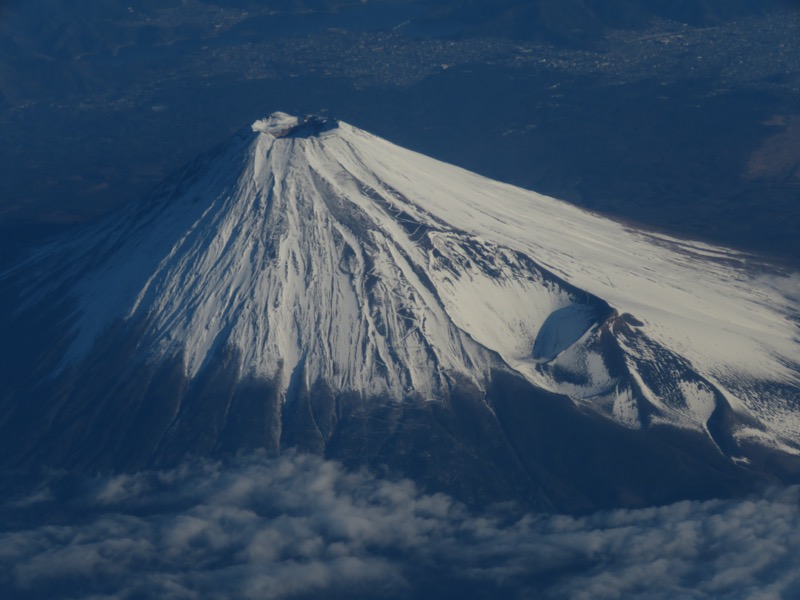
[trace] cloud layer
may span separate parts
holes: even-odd
[[[743,501],[684,502],[660,508],[604,512],[586,516],[521,515],[500,508],[484,514],[473,513],[447,496],[422,494],[409,481],[385,481],[363,472],[349,473],[336,463],[298,454],[273,460],[254,455],[228,464],[201,462],[173,470],[83,481],[55,478],[31,494],[8,501],[0,512],[0,586],[6,598],[313,598],[432,598],[455,594],[463,598],[638,598],[800,598],[800,490],[794,488]]]

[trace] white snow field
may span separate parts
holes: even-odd
[[[730,250],[640,231],[533,192],[499,183],[397,146],[347,124],[299,119],[278,112],[236,137],[214,156],[198,162],[147,204],[131,207],[73,238],[69,265],[53,282],[73,281],[78,310],[73,316],[76,334],[63,365],[85,358],[97,336],[118,320],[143,319],[147,324],[141,348],[152,359],[183,355],[187,377],[195,377],[220,347],[233,346],[241,355],[241,376],[269,377],[286,385],[299,365],[308,381],[323,379],[333,390],[359,392],[365,396],[434,400],[456,376],[484,386],[493,368],[511,368],[536,385],[558,392],[631,428],[643,425],[642,402],[647,403],[651,421],[704,430],[721,398],[746,422],[734,435],[797,454],[800,443],[800,279]],[[29,265],[52,252],[46,248]]]

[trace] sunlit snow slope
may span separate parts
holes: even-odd
[[[284,393],[298,374],[310,384],[320,380],[335,391],[395,399],[436,400],[457,377],[481,387],[495,368],[513,370],[538,387],[569,396],[577,403],[632,428],[664,423],[708,433],[723,451],[736,458],[738,441],[751,441],[796,453],[800,447],[800,344],[797,276],[769,270],[732,251],[640,232],[532,192],[501,184],[399,147],[346,124],[313,118],[302,121],[277,112],[183,173],[144,206],[134,207],[76,236],[67,247],[45,248],[23,267],[29,272],[53,270],[49,285],[27,293],[29,309],[54,289],[66,289],[76,308],[69,320],[72,335],[57,368],[63,370],[88,358],[98,337],[119,321],[141,323],[137,350],[153,362],[179,356],[189,379],[199,376],[222,348],[235,349],[239,376],[274,381]]]

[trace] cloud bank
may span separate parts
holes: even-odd
[[[792,488],[741,501],[683,502],[665,507],[604,512],[586,516],[522,515],[501,508],[479,515],[446,496],[423,494],[409,481],[385,481],[312,456],[296,455],[273,459],[253,455],[228,464],[200,462],[177,469],[90,480],[54,479],[26,496],[7,501],[0,510],[0,585],[4,598],[260,598],[489,598],[800,598],[800,490]]]

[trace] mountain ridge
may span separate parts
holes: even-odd
[[[582,501],[556,490],[566,485],[541,470],[547,454],[520,431],[513,415],[548,414],[603,440],[607,429],[636,446],[684,443],[701,448],[687,478],[712,467],[719,490],[751,476],[790,477],[800,444],[797,409],[800,367],[795,363],[797,306],[779,287],[754,277],[746,256],[723,249],[634,231],[554,200],[491,181],[400,148],[345,123],[275,114],[243,131],[213,155],[197,161],[149,200],[42,251],[3,277],[17,292],[17,330],[35,322],[49,340],[38,360],[19,362],[5,373],[14,383],[3,396],[6,459],[21,464],[49,461],[134,468],[191,454],[264,446],[274,453],[290,445],[351,460],[395,462],[401,471],[432,469],[431,481],[441,486],[453,464],[468,474],[470,460],[477,461],[487,490],[502,488],[513,498],[514,478],[525,472],[523,488],[545,506],[600,501],[582,482]],[[419,431],[444,429],[443,465],[420,467]],[[468,459],[454,451],[453,443],[473,448]],[[502,475],[491,475],[499,462],[507,465]],[[766,468],[771,459],[787,467]],[[794,281],[778,272],[780,284]]]

